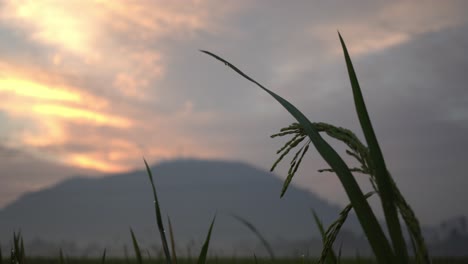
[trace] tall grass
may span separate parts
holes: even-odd
[[[280,151],[281,155],[272,168],[272,170],[287,153],[308,137],[308,142],[302,146],[293,158],[281,195],[284,195],[306,152],[311,142],[331,168],[329,170],[337,175],[345,190],[351,203],[342,213],[337,221],[326,232],[322,257],[319,261],[324,262],[336,235],[350,210],[354,209],[375,256],[379,263],[409,263],[408,248],[405,241],[401,224],[399,220],[399,213],[403,218],[409,230],[411,240],[416,244],[415,251],[416,258],[419,263],[430,263],[430,261],[417,218],[412,210],[404,199],[388,171],[367,110],[356,74],[349,54],[342,36],[338,33],[339,39],[342,47],[350,81],[356,110],[367,145],[362,144],[352,132],[332,126],[322,129],[317,123],[313,123],[291,103],[262,85],[223,58],[208,51],[202,50],[201,51],[219,60],[246,79],[255,84],[274,98],[296,119],[297,123],[283,130],[279,135],[296,134]],[[347,153],[357,158],[370,176],[374,189],[380,199],[386,222],[386,228],[389,238],[384,233],[385,226],[379,223],[367,200],[368,195],[364,195],[352,172],[362,172],[363,168],[357,170],[349,168],[337,152],[323,138],[319,133],[324,131],[347,144],[360,147]],[[339,133],[333,134],[333,129]]]

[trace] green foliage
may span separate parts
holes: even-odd
[[[104,249],[101,259],[101,264],[104,264],[106,260],[106,249]]]
[[[200,50],[222,62],[243,77],[255,84],[273,97],[298,121],[271,137],[294,135],[277,153],[281,155],[271,168],[272,171],[284,157],[307,138],[309,139],[299,149],[293,157],[281,194],[284,195],[311,142],[319,153],[331,168],[322,171],[332,171],[338,176],[351,202],[343,211],[337,221],[333,223],[325,233],[323,250],[320,262],[325,261],[336,237],[350,210],[354,208],[366,236],[379,263],[409,263],[408,251],[403,235],[398,213],[399,211],[408,227],[412,241],[415,241],[415,253],[417,257],[418,263],[431,263],[420,230],[418,221],[413,212],[402,196],[386,167],[381,150],[370,120],[355,71],[345,44],[340,34],[338,33],[344,55],[352,89],[356,110],[368,147],[364,146],[351,131],[322,123],[312,123],[293,105],[283,98],[268,89],[250,77],[226,60],[208,51]],[[370,179],[375,191],[379,195],[385,216],[387,227],[391,242],[389,242],[366,199],[373,193],[364,195],[354,177],[353,172],[358,172],[371,175]],[[343,142],[350,148],[346,153],[357,159],[361,163],[361,168],[349,168],[338,154],[321,136],[319,132],[325,132],[330,136]],[[317,217],[315,222],[321,227]]]
[[[137,259],[137,263],[140,264],[144,263],[143,262],[141,251],[138,243],[134,234],[133,230],[130,227],[131,238],[132,236],[132,242],[134,247],[135,253]]]
[[[170,219],[168,215],[168,221],[171,244],[172,256],[172,262],[173,264],[177,264],[177,257],[175,248],[176,248],[175,244],[175,240],[173,232],[172,224]]]
[[[213,219],[209,228],[208,233],[206,237],[205,241],[203,245],[198,259],[197,264],[205,264],[207,259],[207,255],[210,241],[212,230],[216,218],[216,214],[213,218]]]
[[[166,237],[161,215],[160,208],[157,195],[156,190],[153,179],[152,173],[145,159],[144,161],[146,168],[150,181],[152,188],[154,200],[155,209],[157,224],[159,231],[166,259],[166,263],[168,264],[172,264],[171,257]]]
[[[26,262],[24,243],[23,238],[20,231],[17,235],[14,231],[13,236],[13,247],[11,251],[10,260],[11,258],[11,263],[19,264],[23,264]]]
[[[322,223],[318,216],[314,210],[312,210],[313,216],[316,224],[320,232],[322,239],[323,246],[325,250],[325,244],[328,242],[326,241],[328,241],[326,233]],[[330,247],[330,248],[326,253],[324,249],[323,251],[322,252],[322,256],[325,255],[325,263],[330,264],[334,264],[338,262],[336,255],[332,247]]]

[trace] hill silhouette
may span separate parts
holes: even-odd
[[[254,224],[270,241],[295,241],[306,240],[318,235],[311,213],[312,208],[318,212],[324,222],[328,223],[337,217],[340,208],[330,204],[308,191],[292,185],[283,199],[279,197],[282,181],[271,173],[259,169],[244,163],[237,162],[187,159],[164,162],[152,167],[159,199],[165,216],[170,216],[178,244],[181,248],[191,244],[195,246],[204,238],[211,218],[217,213],[213,237],[215,247],[225,251],[250,243],[256,244],[256,237],[244,226],[230,215],[234,214],[242,217]],[[43,190],[26,194],[0,211],[0,236],[8,239],[14,230],[21,230],[26,238],[48,241],[73,241],[81,245],[92,242],[109,247],[129,244],[129,226],[134,229],[139,240],[146,245],[159,245],[151,188],[145,171],[140,170],[121,174],[114,174],[99,178],[75,177]]]

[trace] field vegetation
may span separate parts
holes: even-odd
[[[272,137],[290,136],[292,138],[278,151],[279,157],[273,166],[272,171],[293,149],[297,149],[290,163],[290,168],[280,196],[285,194],[309,147],[313,145],[331,168],[319,171],[331,172],[337,175],[349,198],[350,204],[344,208],[335,221],[326,229],[319,219],[320,212],[313,212],[315,223],[322,235],[323,247],[321,255],[316,258],[280,259],[275,257],[267,241],[257,232],[255,227],[243,219],[238,217],[240,221],[255,233],[270,254],[270,258],[258,258],[254,255],[249,259],[208,257],[210,238],[215,229],[216,215],[207,227],[207,236],[197,259],[188,259],[178,258],[175,250],[176,240],[173,235],[171,221],[167,219],[168,230],[164,224],[158,199],[155,179],[146,161],[144,161],[152,190],[154,199],[155,217],[163,250],[163,257],[153,259],[140,248],[138,239],[130,228],[130,235],[134,251],[134,257],[122,259],[107,259],[105,249],[99,259],[78,259],[68,258],[60,251],[57,259],[28,258],[23,243],[21,235],[14,235],[12,250],[8,260],[4,260],[3,263],[162,263],[170,264],[202,263],[256,263],[383,263],[467,263],[466,259],[432,259],[425,243],[417,217],[399,190],[387,167],[370,119],[353,65],[344,41],[339,34],[351,85],[356,110],[366,142],[361,142],[352,131],[326,123],[313,123],[298,109],[285,99],[260,84],[228,61],[213,53],[203,50],[201,51],[220,61],[246,79],[258,86],[270,95],[288,111],[297,120],[292,124],[283,128]],[[355,212],[375,257],[371,259],[363,259],[358,257],[351,259],[342,258],[340,248],[333,244],[351,209]],[[345,144],[348,149],[346,153],[358,161],[360,167],[350,168],[332,146],[323,138],[324,134]],[[371,196],[380,199],[385,218],[385,223],[379,222],[368,201]],[[374,190],[364,193],[355,177],[357,173],[367,175]]]

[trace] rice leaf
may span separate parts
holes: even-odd
[[[170,218],[168,215],[168,220],[169,230],[171,246],[172,254],[172,262],[173,264],[177,264],[177,257],[176,253],[175,240],[173,232],[173,230]]]
[[[330,225],[325,233],[325,239],[324,246],[322,250],[321,258],[320,258],[318,263],[323,263],[326,259],[329,253],[328,252],[333,249],[333,245],[340,231],[348,216],[352,208],[353,210],[352,204],[348,204],[340,213],[338,218],[335,222]],[[372,196],[376,192],[368,192],[365,196],[366,199]]]
[[[207,236],[203,245],[198,259],[197,264],[205,264],[206,262],[208,249],[211,236],[212,230],[216,217],[216,215],[215,215],[211,223]]]
[[[379,190],[382,204],[388,229],[392,242],[396,258],[396,262],[401,263],[408,263],[409,261],[407,249],[398,216],[397,209],[395,203],[396,198],[394,192],[391,182],[390,176],[386,167],[380,147],[370,120],[356,74],[344,41],[340,33],[338,32],[339,37],[343,51],[352,88],[355,105],[359,120],[370,151],[370,157],[375,167],[375,175],[377,186]]]
[[[130,231],[134,248],[136,257],[137,258],[137,262],[138,264],[142,264],[143,262],[141,251],[137,241],[134,234],[133,230],[130,227]]]
[[[155,186],[154,184],[153,177],[151,170],[148,165],[147,161],[143,158],[152,188],[154,200],[155,209],[157,224],[159,231],[165,256],[166,258],[166,263],[168,264],[172,264],[171,257],[169,250],[169,247],[167,241],[163,224],[160,210],[160,206],[159,204]]]
[[[326,235],[325,230],[323,226],[323,224],[314,210],[312,208],[312,213],[316,224],[320,232],[322,239],[323,246],[325,246],[326,239]],[[337,263],[337,259],[333,249],[332,248],[326,257],[325,262],[329,264],[332,264]]]
[[[14,261],[17,263],[22,264],[24,263],[24,243],[20,232],[19,231],[17,235],[14,231],[13,236],[13,245],[14,249],[12,253]]]
[[[106,259],[106,248],[105,248],[102,255],[101,259],[101,263],[104,264]]]
[[[270,256],[270,257],[273,261],[275,258],[274,252],[273,251],[269,243],[268,242],[255,226],[247,220],[246,219],[236,215],[231,214],[231,216],[240,222],[245,226],[253,233],[255,234],[267,251]]]
[[[275,93],[269,90],[253,79],[245,74],[232,64],[218,56],[210,52],[202,50],[205,53],[219,60],[245,78],[254,83],[278,101],[302,126],[317,150],[329,165],[336,173],[340,180],[357,214],[359,220],[379,263],[393,263],[394,255],[390,246],[376,218],[365,198],[358,184],[345,163],[334,149],[321,137],[312,124],[296,107]]]

